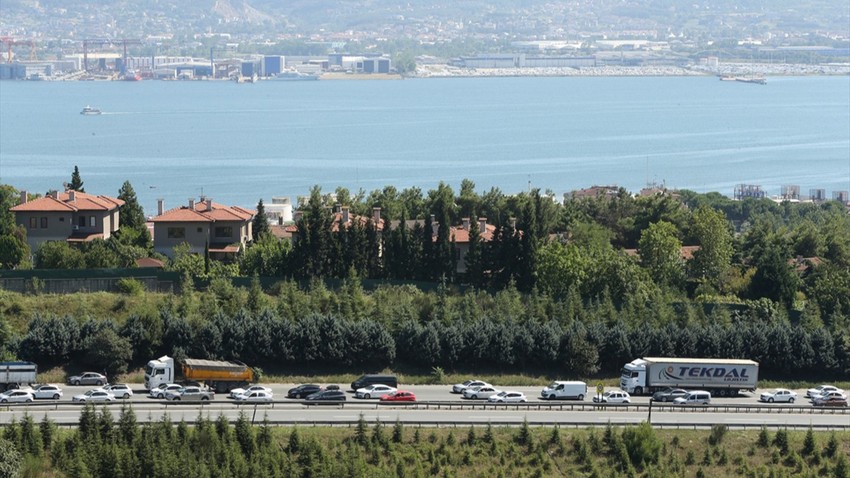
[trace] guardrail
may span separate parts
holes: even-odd
[[[105,406],[118,408],[125,406],[142,409],[195,406],[210,409],[252,408],[256,407],[276,409],[281,408],[329,407],[363,409],[389,408],[394,407],[419,410],[503,410],[595,412],[602,410],[609,412],[642,412],[647,413],[651,410],[661,412],[712,413],[751,413],[786,414],[827,414],[846,415],[850,414],[850,407],[821,407],[797,405],[739,404],[694,405],[674,405],[669,403],[637,404],[617,404],[578,402],[549,402],[499,403],[464,401],[385,402],[360,400],[334,401],[278,400],[270,402],[243,402],[227,400],[199,401],[171,401],[163,400],[140,402],[119,400],[109,402],[89,402],[98,407]],[[0,404],[0,410],[6,410],[26,408],[49,409],[57,409],[61,406],[83,406],[78,402],[57,401],[37,402],[27,403],[10,403]]]

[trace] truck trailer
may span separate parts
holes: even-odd
[[[254,379],[253,370],[244,363],[236,361],[221,361],[201,359],[183,359],[179,365],[183,383],[202,383],[220,393],[228,392],[236,388],[244,388]],[[145,388],[149,390],[157,387],[161,384],[167,384],[174,383],[178,376],[174,359],[168,356],[163,356],[157,359],[149,361],[145,370]]]
[[[37,366],[35,363],[18,361],[19,362],[0,362],[0,390],[5,390],[18,388],[24,384],[30,385],[37,382]]]
[[[735,396],[742,390],[754,391],[757,387],[759,364],[751,360],[699,358],[683,358],[647,357],[634,360],[623,367],[620,382],[621,389],[633,395],[651,394],[669,387],[693,390],[696,389],[709,391],[716,396]]]

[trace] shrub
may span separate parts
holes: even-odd
[[[115,285],[117,292],[128,295],[134,296],[138,296],[143,294],[145,290],[144,284],[138,280],[133,278],[123,278],[118,280]]]
[[[712,426],[708,441],[710,445],[715,446],[721,443],[724,437],[728,430],[728,426],[724,424],[714,424]]]

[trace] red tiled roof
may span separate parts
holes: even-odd
[[[249,221],[255,213],[250,210],[236,206],[232,207],[215,203],[211,203],[211,208],[208,208],[206,201],[199,201],[194,204],[194,210],[186,206],[182,206],[166,211],[162,215],[152,218],[151,222],[201,222],[230,221]]]
[[[124,201],[119,199],[101,195],[97,196],[80,192],[74,192],[75,199],[72,202],[70,198],[70,190],[57,194],[56,199],[49,195],[12,207],[10,210],[14,212],[51,212],[96,211],[112,211],[123,205]]]
[[[135,260],[136,266],[140,268],[164,268],[164,263],[158,259],[152,258],[140,258]]]

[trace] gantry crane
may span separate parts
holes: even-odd
[[[108,45],[116,45],[121,44],[123,47],[123,64],[121,73],[124,74],[126,69],[127,57],[127,45],[134,44],[142,44],[141,40],[137,39],[83,39],[83,69],[88,73],[88,49],[89,45],[95,45],[99,46]]]
[[[30,46],[30,60],[36,60],[35,42],[31,40],[18,40],[8,36],[0,37],[0,43],[7,45],[7,53],[6,62],[11,64],[12,60],[12,50],[13,46],[26,45]],[[0,60],[2,57],[0,54]]]

